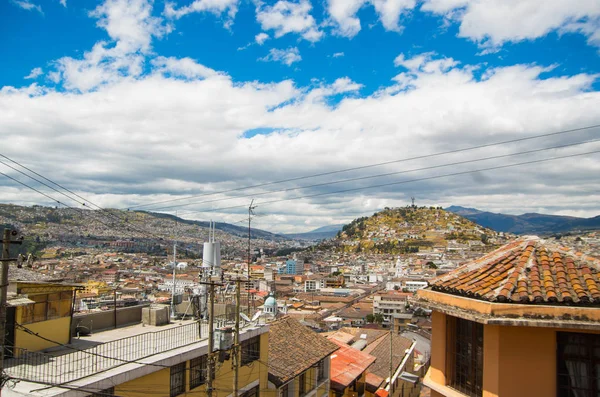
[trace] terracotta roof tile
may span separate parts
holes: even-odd
[[[434,290],[494,302],[534,304],[600,305],[600,260],[535,237],[525,237],[510,243],[476,260],[466,264],[430,282],[430,288]]]
[[[337,345],[303,325],[296,319],[289,317],[284,317],[270,324],[269,335],[269,353],[268,357],[269,369],[269,381],[279,385],[284,383],[298,375],[328,356],[338,349]]]

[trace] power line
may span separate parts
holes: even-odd
[[[351,178],[302,186],[262,192],[253,194],[252,197],[262,196],[273,193],[278,193],[331,185],[383,177],[433,169],[466,164],[490,160],[510,157],[519,155],[536,153],[554,149],[558,149],[591,143],[600,141],[600,138],[585,141],[567,144],[544,148],[530,150],[526,151],[486,157],[449,163],[406,170],[360,177]],[[240,198],[246,198],[250,196],[234,196],[232,197],[189,203],[175,205],[164,207],[154,208],[153,211],[158,211],[185,206],[225,201]]]
[[[507,168],[539,163],[563,159],[583,156],[598,153],[600,153],[600,150],[593,151],[576,154],[555,157],[497,166],[458,172],[428,177],[417,178],[409,180],[400,181],[354,188],[345,189],[331,192],[318,193],[314,194],[268,201],[257,203],[257,207],[275,203],[323,196],[328,195],[357,191],[397,185],[444,178],[447,177],[456,176],[480,172]],[[239,205],[194,211],[200,213],[221,211],[246,207],[246,204]]]
[[[474,150],[501,145],[526,141],[546,137],[560,135],[592,129],[600,127],[600,124],[577,128],[542,134],[526,137],[473,146],[471,147],[451,150],[447,151],[401,159],[354,167],[332,171],[303,176],[258,184],[208,193],[179,198],[165,200],[128,207],[128,209],[140,208],[154,205],[200,197],[220,194],[260,187],[289,182],[313,178],[369,168],[396,163],[417,160]]]
[[[7,159],[15,164],[66,191],[84,201],[81,202],[63,192],[58,190],[54,187],[26,173],[1,160],[0,163],[29,178],[43,185],[69,199],[86,207],[86,202],[90,203],[94,207],[95,207],[103,213],[107,214],[111,218],[116,218],[119,222],[124,221],[124,219],[99,206],[91,201],[73,192],[65,187],[34,171],[13,159],[12,159],[7,156],[0,153],[0,157]],[[152,234],[144,230],[142,230],[131,227],[129,230],[133,230],[144,235],[149,236],[152,238],[162,238]],[[66,204],[55,199],[47,195],[45,196],[62,205],[68,206]],[[89,215],[85,212],[82,212],[82,214]],[[92,212],[93,216],[98,214]],[[69,206],[69,208],[76,209],[74,208]],[[41,192],[35,190],[39,193]]]

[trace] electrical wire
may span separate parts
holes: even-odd
[[[600,127],[600,124],[596,124],[577,128],[525,137],[474,146],[470,147],[423,155],[360,166],[332,171],[275,181],[214,192],[173,199],[165,200],[128,207],[128,209],[140,208],[170,202],[186,200],[193,198],[213,195],[237,191],[283,183],[324,176],[369,168],[396,163],[441,156],[450,154],[454,154],[473,150],[519,142],[553,136],[588,130]]]
[[[486,171],[496,170],[551,161],[582,156],[599,153],[600,150],[596,150],[587,152],[569,155],[553,157],[549,158],[496,166],[471,170],[456,172],[440,175],[387,183],[373,185],[362,187],[352,188],[334,191],[301,196],[289,198],[279,199],[257,203],[256,207],[282,202],[318,197],[335,194],[385,187],[411,183],[429,180],[439,179],[453,176],[457,176]],[[195,213],[207,213],[247,207],[245,204],[243,205],[236,205],[203,210],[196,210]]]
[[[99,206],[46,177],[36,172],[16,161],[0,153],[0,157],[5,158],[32,173],[55,185],[82,200],[82,202],[46,183],[24,172],[1,160],[0,163],[29,178],[73,201],[86,207],[86,201],[102,213],[106,214],[107,216],[120,222],[127,222],[127,218],[124,219]],[[125,226],[126,229],[134,231],[155,239],[163,238],[153,234],[144,230],[136,229],[132,225],[130,229]],[[45,194],[45,197],[49,198],[57,203],[68,207],[76,211],[79,210]],[[83,215],[89,215],[93,217],[98,214],[92,210],[90,214],[86,211],[81,210]],[[96,221],[100,221],[96,218],[92,218]],[[109,228],[113,228],[113,225],[109,225]],[[13,178],[9,178],[15,181],[17,180]],[[3,172],[2,174],[6,176]]]
[[[600,138],[585,141],[567,144],[544,148],[528,150],[526,151],[486,157],[449,163],[406,170],[373,175],[346,179],[302,186],[262,192],[254,194],[251,197],[256,197],[274,193],[278,193],[331,185],[383,177],[408,173],[414,172],[467,164],[478,162],[504,158],[521,155],[536,153],[549,150],[559,149],[591,143],[600,141]],[[171,206],[155,208],[154,211],[158,211],[185,206],[214,202],[218,202],[230,200],[238,198],[246,198],[250,196],[234,196],[232,197],[175,205]]]

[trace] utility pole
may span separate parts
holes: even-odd
[[[208,340],[208,349],[207,372],[207,397],[212,397],[213,387],[213,377],[215,364],[214,359],[214,306],[215,284],[209,281],[209,299]]]
[[[238,276],[236,280],[235,315],[234,344],[232,350],[232,364],[234,373],[233,382],[233,393],[232,397],[238,397],[238,384],[240,361],[240,347],[239,343],[240,325],[240,305],[241,295],[240,293],[241,281]]]
[[[249,283],[250,279],[251,254],[251,219],[253,214],[254,216],[253,210],[257,206],[253,206],[254,198],[249,205],[248,212],[248,247],[247,270],[247,280]],[[247,290],[247,312],[250,313],[250,292],[248,287]]]
[[[389,395],[392,395],[392,389],[393,367],[393,324],[390,329],[390,355],[389,376]]]
[[[6,327],[7,305],[8,279],[9,261],[17,259],[13,258],[10,258],[10,244],[21,244],[21,240],[15,241],[11,241],[11,235],[16,235],[16,231],[12,231],[8,229],[4,229],[2,244],[2,254],[1,265],[2,271],[0,283],[1,292],[0,295],[0,373],[0,396],[1,394],[1,390],[6,382],[6,378],[4,374],[4,359],[6,344],[5,345]]]

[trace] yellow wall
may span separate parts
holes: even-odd
[[[556,332],[575,332],[600,333],[600,331],[583,331],[566,329],[508,326],[484,325],[484,336],[483,397],[511,397],[552,396],[556,395]],[[435,311],[432,316],[431,365],[428,374],[429,380],[439,385],[446,386],[446,315]],[[442,395],[432,390],[432,397]],[[443,395],[453,395],[450,390]]]
[[[356,390],[357,388],[361,387],[361,383],[364,391],[365,390],[366,376],[366,372],[363,372],[359,378],[357,378],[356,383]],[[351,386],[350,386],[346,388],[345,388],[344,392],[343,397],[349,397],[356,396],[357,394],[355,389]],[[335,391],[331,388],[329,395],[331,397],[336,397]]]
[[[119,396],[130,397],[147,397],[151,395],[166,397],[170,395],[170,368],[165,368],[153,373],[119,385],[115,386],[114,394]],[[189,383],[189,375],[186,383]]]
[[[25,324],[26,328],[47,338],[60,343],[65,344],[69,343],[70,333],[70,317],[64,317],[40,322]],[[53,347],[57,347],[56,343],[46,341],[36,336],[27,333],[17,328],[15,334],[15,347],[33,351],[37,351]],[[20,306],[17,311],[17,322],[20,322]]]
[[[126,397],[147,397],[151,395],[166,397],[170,396],[170,368],[165,368],[153,373],[119,385],[115,387],[115,395]],[[268,333],[260,334],[260,360],[254,362],[250,365],[241,367],[239,373],[239,389],[257,380],[259,380],[259,395],[267,389],[268,371],[267,367],[264,363],[268,363]],[[214,392],[212,396],[225,397],[233,392],[233,371],[230,359],[222,363],[218,363],[215,379],[213,383]],[[180,396],[202,396],[206,394],[206,383],[200,386],[191,390],[189,388],[189,370],[186,373],[186,392]],[[189,369],[191,363],[188,361],[185,366]]]

